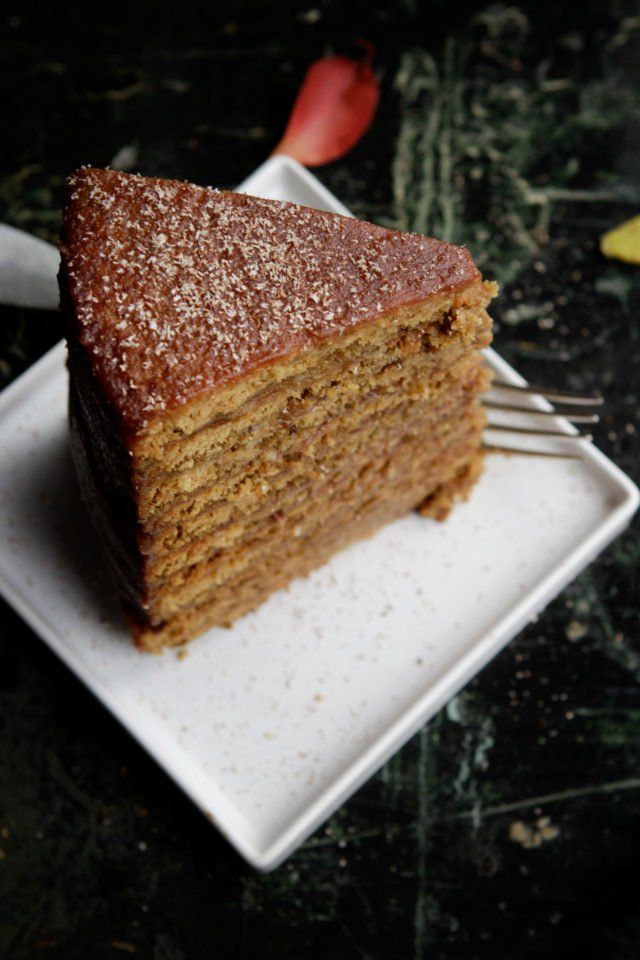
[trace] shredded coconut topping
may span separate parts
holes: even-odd
[[[322,339],[401,306],[467,286],[480,276],[465,249],[413,234],[402,234],[356,220],[291,204],[107,170],[83,168],[70,177],[61,248],[70,320],[108,396],[124,423],[133,430],[144,429],[150,418],[238,378],[269,361],[303,350]]]

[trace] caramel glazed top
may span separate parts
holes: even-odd
[[[467,249],[414,234],[400,233],[354,219],[301,206],[165,180],[84,167],[70,176],[61,243],[61,284],[69,335],[81,343],[90,365],[126,434],[142,433],[152,418],[235,380],[266,363],[292,353],[395,308],[463,289],[481,278]]]

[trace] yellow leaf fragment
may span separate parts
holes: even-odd
[[[606,257],[619,260],[627,263],[640,264],[640,215],[628,220],[604,234],[600,239],[600,250]]]

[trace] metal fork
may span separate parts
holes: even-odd
[[[598,423],[600,418],[593,408],[601,407],[605,400],[600,394],[588,395],[566,390],[559,390],[532,385],[516,385],[494,378],[484,405],[491,414],[487,430],[521,436],[550,437],[567,442],[565,449],[557,450],[545,450],[516,446],[508,446],[485,441],[483,448],[489,452],[568,459],[581,459],[576,449],[580,444],[592,440],[592,435],[584,430],[584,425]],[[512,414],[524,414],[528,417],[543,418],[539,426],[523,426],[509,422],[495,422],[494,415],[507,414],[512,421]],[[573,430],[570,434],[562,429],[554,429],[544,424],[544,417],[563,417],[573,425]],[[509,392],[517,399],[530,396],[544,399],[549,404],[545,410],[536,406],[509,402]],[[507,402],[502,401],[502,394],[507,394]],[[498,399],[491,397],[495,393]]]

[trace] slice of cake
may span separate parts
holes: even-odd
[[[82,490],[102,539],[137,644],[148,651],[181,644],[213,625],[228,625],[293,579],[314,569],[347,544],[415,508],[442,518],[455,498],[464,496],[478,473],[484,416],[479,397],[487,384],[479,350],[489,343],[491,322],[485,309],[495,287],[483,281],[466,249],[308,208],[180,183],[87,168],[71,176],[62,236],[61,301],[68,341],[73,452]]]

